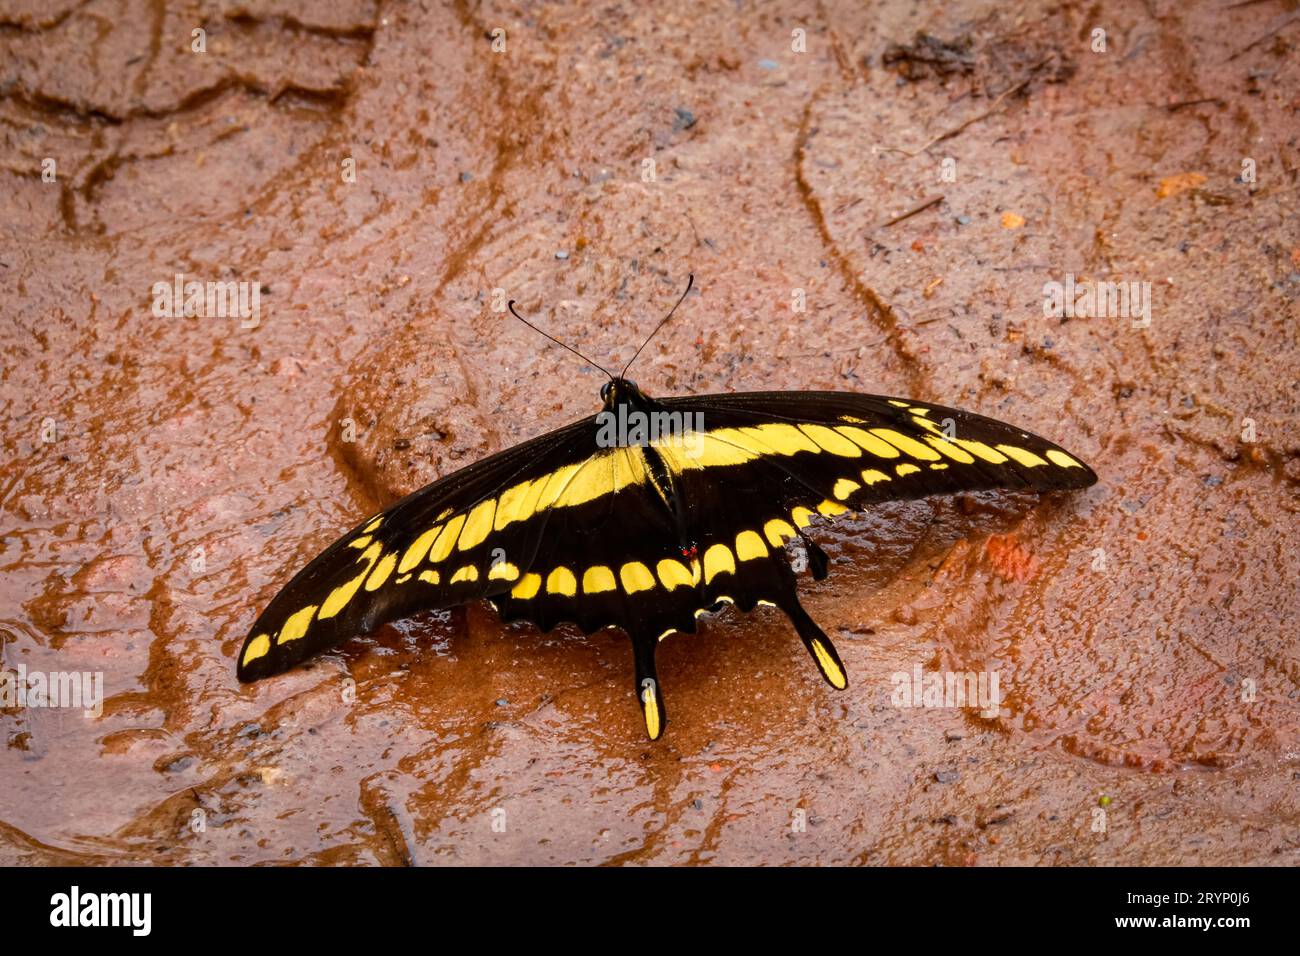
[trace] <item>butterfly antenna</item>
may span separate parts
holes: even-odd
[[[520,321],[549,340],[574,354],[599,370],[613,381],[613,376],[604,368],[593,361],[582,353],[551,335],[521,316],[515,309],[515,301],[511,299],[508,303],[508,308],[512,315]]]
[[[624,377],[628,370],[644,348],[664,326],[689,294],[693,286],[693,273],[689,275],[687,287],[675,305],[644,341],[620,374],[620,378]]]

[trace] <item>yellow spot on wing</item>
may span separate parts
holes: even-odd
[[[909,463],[897,465],[895,470],[898,477],[903,477],[909,474],[915,473],[920,471],[919,467]]]
[[[396,553],[388,553],[381,558],[365,582],[365,590],[369,592],[378,589],[387,579],[392,572],[396,562]]]
[[[933,463],[928,466],[932,470],[945,470],[950,466],[946,463]]]
[[[363,535],[349,542],[348,546],[354,548],[361,549],[366,547],[371,541],[371,536],[367,535]]]
[[[588,568],[583,575],[582,584],[583,592],[589,594],[600,593],[612,590],[617,586],[611,569],[606,566],[600,565]]]
[[[1057,449],[1051,449],[1046,452],[1046,456],[1051,462],[1063,468],[1077,467],[1082,468],[1082,464],[1064,452]]]
[[[825,516],[829,517],[845,513],[848,509],[837,502],[827,499],[820,503],[817,507],[818,512]]]
[[[873,434],[887,441],[911,457],[921,460],[930,461],[939,460],[940,455],[929,447],[901,433],[891,429],[878,428],[871,430]]]
[[[832,428],[820,425],[803,424],[799,426],[801,430],[815,441],[818,446],[829,453],[844,457],[861,457],[861,451],[859,446]]]
[[[995,464],[1005,463],[1009,458],[982,442],[959,439],[952,439],[954,444],[983,460]]]
[[[437,563],[446,559],[452,551],[461,529],[465,521],[466,516],[461,513],[446,524],[431,548],[429,558],[430,563]]]
[[[814,513],[805,507],[800,506],[793,509],[792,514],[792,518],[798,528],[802,528],[807,527],[811,522]]]
[[[530,573],[524,575],[517,585],[512,589],[511,594],[514,598],[525,600],[533,598],[539,591],[541,584],[541,575],[534,573]]]
[[[851,480],[846,478],[842,478],[837,481],[832,491],[833,497],[841,500],[845,500],[855,491],[861,487],[860,483]]]
[[[765,557],[769,552],[761,537],[755,531],[747,530],[737,534],[735,551],[738,559],[742,562]]]
[[[792,455],[805,451],[819,453],[821,448],[806,434],[796,426],[778,423],[769,423],[745,428],[740,430],[745,435],[772,449],[775,454]]]
[[[717,433],[692,433],[684,438],[684,451],[704,467],[722,466],[747,463],[761,456],[762,452],[737,441],[740,437],[721,430]]]
[[[268,652],[270,648],[270,639],[268,634],[260,634],[249,642],[245,650],[242,662],[246,667],[251,661],[265,656]]]
[[[494,529],[499,531],[510,523],[527,516],[520,513],[522,505],[526,499],[528,491],[532,482],[527,481],[514,485],[501,494],[496,511],[494,521]]]
[[[518,506],[518,520],[525,520],[533,516],[540,507],[539,502],[549,483],[549,476],[544,476],[531,483],[528,487],[527,492],[522,498]]]
[[[427,569],[420,572],[418,579],[429,584],[437,585],[441,579],[438,571]]]
[[[946,434],[939,427],[935,422],[921,416],[913,415],[912,420],[918,427],[932,434],[947,438]]]
[[[896,407],[905,408],[909,406],[909,402],[891,399],[887,403]]]
[[[620,570],[620,579],[624,589],[629,595],[642,590],[647,590],[655,587],[655,579],[646,565],[640,562],[630,562],[623,565]]]
[[[646,477],[644,453],[639,446],[619,447],[613,455],[613,489],[615,493],[625,487],[635,486],[644,483]]]
[[[449,583],[453,584],[463,582],[473,582],[477,581],[479,576],[477,567],[470,565],[465,565],[456,571],[452,576]]]
[[[760,454],[735,441],[741,436],[733,435],[730,441],[727,435],[720,431],[719,433],[693,432],[686,436],[663,439],[651,443],[670,470],[678,474],[687,470],[743,464],[755,459]]]
[[[565,481],[565,485],[555,497],[552,507],[572,507],[612,493],[614,476],[616,467],[612,453],[602,453],[581,464]]]
[[[672,590],[679,586],[691,586],[695,583],[691,572],[679,561],[672,559],[664,559],[659,561],[656,568],[660,580],[666,590]]]
[[[888,475],[878,470],[872,469],[862,471],[861,476],[863,480],[869,487],[877,483],[891,480]]]
[[[403,556],[398,567],[398,572],[403,574],[413,569],[423,560],[440,530],[439,526],[435,525],[421,535],[412,543]]]
[[[506,562],[500,562],[493,565],[489,571],[488,576],[488,580],[498,580],[513,581],[518,579],[520,573],[517,567],[510,563]]]
[[[863,419],[850,415],[840,415],[840,420],[845,422],[857,424],[865,423]]]
[[[928,444],[945,456],[962,464],[972,464],[975,459],[967,452],[953,442],[943,437],[933,436],[927,436],[926,440]]]
[[[492,498],[481,502],[470,511],[465,520],[464,526],[458,540],[458,549],[463,551],[468,550],[482,542],[491,530],[497,503],[496,499]]]
[[[498,531],[514,522],[528,519],[538,511],[550,507],[569,507],[579,505],[627,487],[644,483],[647,478],[643,452],[640,447],[621,447],[607,452],[602,452],[582,462],[565,466],[531,481],[525,481],[512,486],[501,494],[492,525]]]
[[[703,561],[704,581],[708,583],[721,573],[735,573],[735,561],[732,552],[725,544],[718,543],[709,547],[704,554]]]
[[[836,429],[842,434],[850,439],[869,453],[877,457],[893,459],[899,456],[898,450],[888,443],[865,430],[852,426],[840,426]]]
[[[1023,466],[1028,467],[1034,467],[1048,464],[1037,455],[1025,449],[1005,444],[1000,444],[996,448]]]
[[[772,519],[764,524],[764,534],[771,545],[776,548],[783,548],[785,540],[795,537],[796,531],[791,525],[780,519]]]
[[[560,566],[553,569],[547,577],[546,586],[548,593],[553,593],[571,597],[576,596],[577,584],[575,576],[567,567]]]
[[[594,460],[590,459],[580,463],[562,467],[551,473],[544,490],[537,499],[536,510],[542,510],[555,506],[566,493],[571,485],[584,469],[591,468]],[[582,497],[580,493],[575,493],[574,500],[565,502],[565,504],[575,504],[591,499]],[[590,479],[579,483],[579,489],[591,490]],[[593,469],[588,473],[593,477],[597,470]],[[591,497],[596,497],[594,491]]]
[[[299,639],[305,635],[317,607],[316,605],[310,605],[301,609],[287,619],[277,639],[277,643],[282,644]]]
[[[378,515],[365,526],[362,532],[368,534],[374,531],[380,526],[384,519],[383,515]]]
[[[332,617],[345,607],[362,585],[382,552],[382,543],[374,542],[357,560],[365,562],[365,566],[357,576],[332,590],[320,607],[319,618],[324,619]]]

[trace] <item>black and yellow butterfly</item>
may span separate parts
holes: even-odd
[[[603,412],[504,451],[432,483],[356,526],[301,570],[258,617],[238,657],[238,678],[249,682],[281,672],[304,659],[395,619],[484,598],[508,621],[525,619],[545,630],[570,621],[587,633],[613,626],[629,635],[634,653],[636,688],[649,737],[658,739],[667,721],[655,664],[656,644],[674,632],[694,633],[697,618],[730,602],[745,612],[766,602],[787,614],[825,679],[838,690],[847,686],[846,672],[831,641],[800,605],[786,543],[801,538],[815,579],[827,576],[827,557],[804,533],[810,522],[885,501],[994,488],[1046,491],[1083,488],[1096,482],[1094,471],[1058,446],[1004,423],[926,402],[840,392],[758,392],[652,400],[624,376],[626,369],[602,387]]]

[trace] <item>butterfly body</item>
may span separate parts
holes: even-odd
[[[545,630],[567,621],[590,633],[612,625],[626,632],[633,646],[635,689],[649,736],[657,739],[668,719],[654,662],[656,644],[674,632],[694,633],[698,617],[729,602],[745,612],[764,602],[786,613],[826,681],[838,689],[847,685],[845,669],[831,642],[800,605],[786,544],[800,540],[814,578],[826,577],[827,558],[804,531],[811,522],[883,501],[998,487],[1042,491],[1082,488],[1097,480],[1093,471],[1058,446],[1008,425],[962,411],[900,399],[840,392],[758,392],[654,400],[622,376],[602,388],[602,412],[483,460],[430,484],[352,529],[301,570],[258,617],[240,653],[237,676],[246,682],[278,673],[313,654],[415,612],[487,599],[505,621],[528,620]]]

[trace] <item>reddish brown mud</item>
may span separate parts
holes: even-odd
[[[0,655],[8,672],[102,672],[103,715],[32,706],[0,709],[0,861],[44,863],[1300,863],[1300,524],[1300,309],[1300,26],[1292,4],[1036,3],[1013,15],[993,3],[575,4],[169,3],[10,1],[0,13],[0,346]],[[240,687],[233,657],[257,612],[303,563],[364,513],[476,458],[595,410],[601,376],[500,312],[505,297],[604,365],[626,360],[693,271],[700,289],[641,358],[635,377],[650,394],[837,387],[966,406],[1056,439],[1097,468],[1096,488],[1051,499],[995,494],[893,505],[817,531],[834,562],[828,581],[804,584],[807,607],[837,642],[852,684],[838,695],[821,682],[789,624],[774,610],[722,614],[658,655],[673,723],[656,745],[644,740],[624,638],[501,625],[485,605],[403,621],[279,678]],[[260,319],[155,316],[154,284],[186,279],[259,283]],[[1044,316],[1044,283],[1150,282],[1150,319]],[[892,674],[997,672],[1001,709],[898,707]]]

